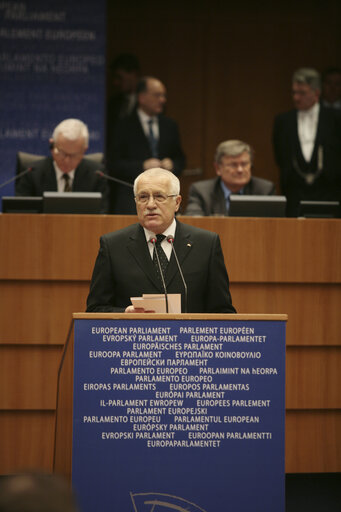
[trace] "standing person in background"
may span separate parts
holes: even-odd
[[[336,67],[331,67],[322,72],[322,88],[321,101],[324,106],[339,109],[341,109],[341,69]]]
[[[181,145],[179,131],[175,121],[163,115],[163,110],[167,100],[165,85],[155,77],[143,77],[137,85],[137,107],[132,114],[117,123],[112,142],[112,151],[108,158],[108,166],[112,176],[132,184],[138,174],[144,170],[157,167],[161,167],[174,173],[176,177],[180,175],[185,166],[185,157]],[[112,212],[118,214],[136,214],[134,199],[128,187],[115,184],[112,196]]]
[[[137,102],[136,89],[140,76],[140,64],[137,56],[129,53],[125,53],[117,56],[111,63],[110,67],[111,79],[111,83],[113,87],[113,94],[109,97],[107,106],[106,127],[106,154],[111,153],[110,145],[112,140],[114,128],[119,120],[130,115],[136,106]]]
[[[341,200],[341,113],[335,109],[327,108],[320,104],[321,81],[319,73],[315,69],[301,68],[294,73],[292,80],[292,96],[295,109],[279,115],[275,118],[273,132],[273,143],[275,158],[280,170],[281,191],[287,198],[287,213],[290,217],[299,215],[299,200]]]
[[[229,211],[229,198],[231,194],[264,195],[271,195],[275,194],[275,185],[271,181],[261,178],[253,177],[251,173],[253,162],[253,149],[245,142],[237,140],[228,140],[219,144],[216,150],[214,164],[217,177],[210,179],[196,182],[191,185],[189,192],[188,204],[184,215],[199,216],[222,215],[227,216]]]

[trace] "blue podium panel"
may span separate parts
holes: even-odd
[[[157,512],[161,511],[248,512],[284,512],[284,434],[285,412],[285,321],[191,320],[86,320],[75,320],[72,482],[79,497],[82,511]]]

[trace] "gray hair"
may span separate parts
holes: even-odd
[[[319,72],[312,68],[300,68],[294,72],[292,79],[293,84],[294,83],[308,84],[313,90],[321,90],[321,78]]]
[[[85,146],[88,147],[89,139],[89,133],[87,125],[79,119],[74,119],[70,118],[63,121],[56,126],[53,132],[52,137],[55,142],[57,138],[61,133],[67,140],[74,141],[83,138]]]
[[[220,163],[223,156],[238,156],[246,151],[248,153],[253,163],[254,151],[250,145],[245,142],[238,140],[226,140],[228,141],[221,142],[218,146],[215,153],[215,161],[218,165]]]
[[[165,169],[159,168],[153,168],[145,171],[138,175],[134,182],[134,196],[136,196],[139,180],[144,177],[164,177],[168,179],[170,183],[170,193],[176,195],[180,195],[180,182],[178,178],[171,172]]]

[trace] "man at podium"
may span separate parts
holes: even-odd
[[[87,312],[144,312],[142,308],[135,309],[131,304],[130,298],[147,294],[181,294],[181,312],[200,313],[235,313],[229,290],[229,282],[219,237],[216,233],[201,229],[180,222],[174,218],[181,202],[179,179],[172,172],[159,168],[154,168],[144,172],[137,177],[134,183],[134,194],[139,222],[117,231],[103,235],[100,239],[100,247],[93,273],[87,304]]]

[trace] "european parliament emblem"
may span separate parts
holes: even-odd
[[[164,512],[168,511],[187,512],[206,512],[204,509],[193,503],[180,497],[162,493],[130,493],[135,512]]]

